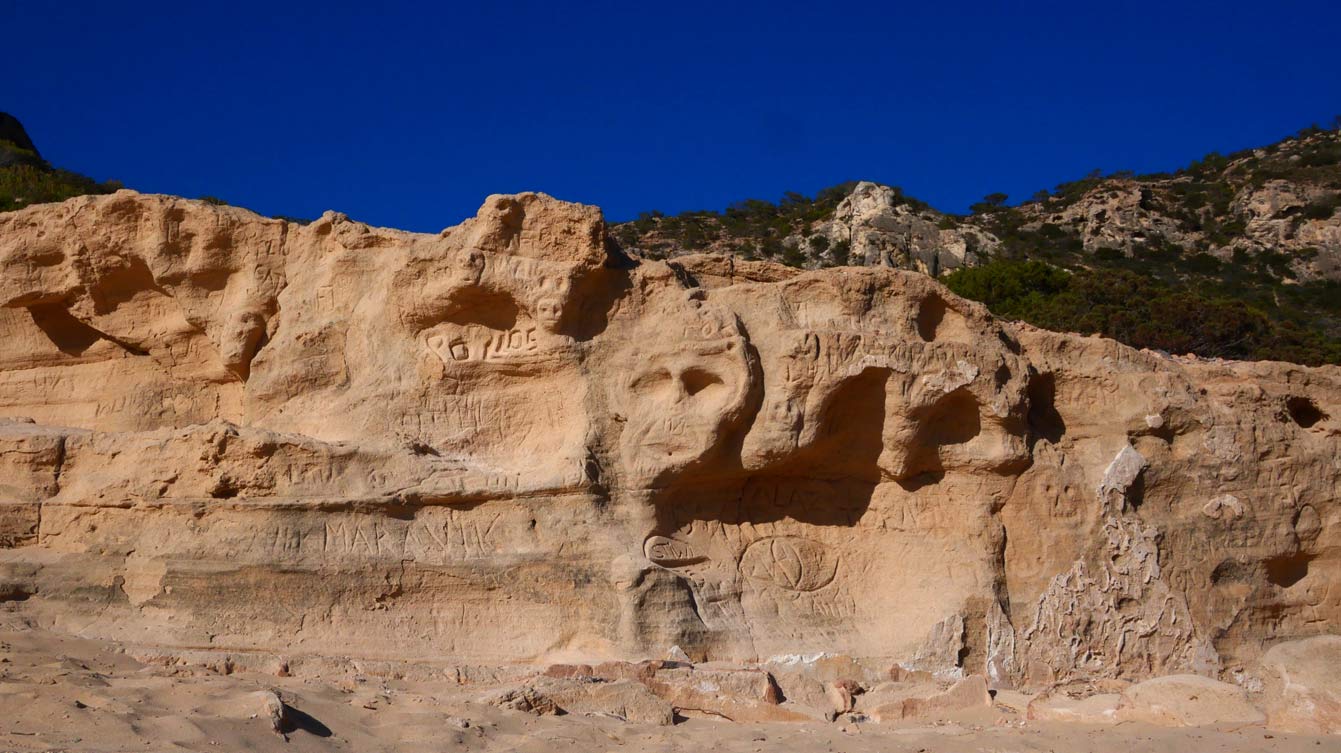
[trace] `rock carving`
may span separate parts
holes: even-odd
[[[305,226],[188,200],[126,191],[0,214],[0,596],[35,624],[95,637],[176,647],[486,662],[641,659],[666,653],[733,661],[837,653],[952,678],[982,674],[998,685],[1241,671],[1276,643],[1336,631],[1341,611],[1341,369],[1177,358],[1001,321],[919,274],[869,266],[808,272],[703,254],[662,262],[626,257],[607,237],[600,211],[537,194],[489,197],[476,218],[432,236],[371,227],[332,212]],[[1307,427],[1280,411],[1286,403],[1312,406]]]

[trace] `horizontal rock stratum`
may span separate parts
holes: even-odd
[[[169,650],[213,650],[484,663],[637,660],[680,647],[696,660],[781,661],[822,652],[1029,687],[1082,678],[1250,672],[1272,644],[1336,631],[1341,614],[1341,368],[1185,359],[999,321],[921,274],[874,267],[807,271],[707,255],[654,263],[625,257],[607,241],[600,210],[533,194],[489,197],[477,217],[434,236],[369,227],[332,212],[305,226],[193,201],[124,191],[0,215],[0,597],[41,627]]]

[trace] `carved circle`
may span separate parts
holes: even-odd
[[[824,544],[805,538],[789,536],[763,538],[747,546],[740,560],[740,574],[750,580],[793,591],[815,591],[834,581],[837,569],[837,557],[830,552]]]

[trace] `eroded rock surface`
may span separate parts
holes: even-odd
[[[42,627],[162,648],[486,663],[640,661],[679,648],[694,659],[787,663],[826,652],[951,680],[981,674],[995,687],[1189,672],[1230,677],[1277,642],[1336,631],[1341,608],[1341,504],[1338,499],[1341,369],[1181,359],[1000,322],[921,275],[877,267],[808,272],[708,255],[645,263],[608,249],[600,211],[534,194],[490,197],[476,218],[432,236],[370,227],[331,212],[305,227],[189,200],[122,192],[0,215],[0,597]]]

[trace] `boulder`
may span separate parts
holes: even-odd
[[[780,707],[781,694],[769,673],[760,669],[740,668],[712,668],[700,666],[659,670],[646,684],[654,693],[668,702],[682,715],[714,717],[740,722],[787,721],[801,721],[812,717],[800,712]]]
[[[673,724],[674,711],[671,705],[655,694],[640,682],[628,680],[618,680],[611,682],[566,681],[559,684],[549,685],[544,688],[544,694],[566,713],[596,714],[612,716],[630,722],[663,726]]]
[[[1341,734],[1341,636],[1326,635],[1277,644],[1267,651],[1261,662],[1264,686],[1263,701],[1266,710],[1268,727],[1281,731],[1314,734]]]
[[[1078,697],[1063,693],[1044,693],[1028,702],[1026,715],[1029,720],[1070,722],[1092,724],[1112,724],[1118,721],[1117,713],[1122,697],[1117,693],[1100,693]]]
[[[1246,691],[1241,687],[1198,675],[1175,675],[1156,678],[1132,685],[1122,692],[1117,714],[1120,719],[1136,721],[1165,726],[1251,725],[1265,722],[1265,715],[1250,702]]]
[[[539,716],[560,714],[563,709],[547,694],[531,686],[524,686],[518,688],[508,689],[489,698],[487,702],[502,709],[527,713]]]
[[[592,666],[583,664],[557,664],[548,666],[544,672],[545,677],[558,678],[596,678],[595,671]]]
[[[273,690],[266,690],[257,692],[259,709],[258,716],[266,720],[273,731],[281,735],[287,732],[287,709],[278,693]]]
[[[879,722],[894,722],[911,719],[942,719],[964,712],[988,710],[992,709],[992,699],[985,678],[980,675],[974,675],[955,682],[947,687],[936,683],[903,684],[899,683],[887,684],[873,690],[862,698],[859,709]]]

